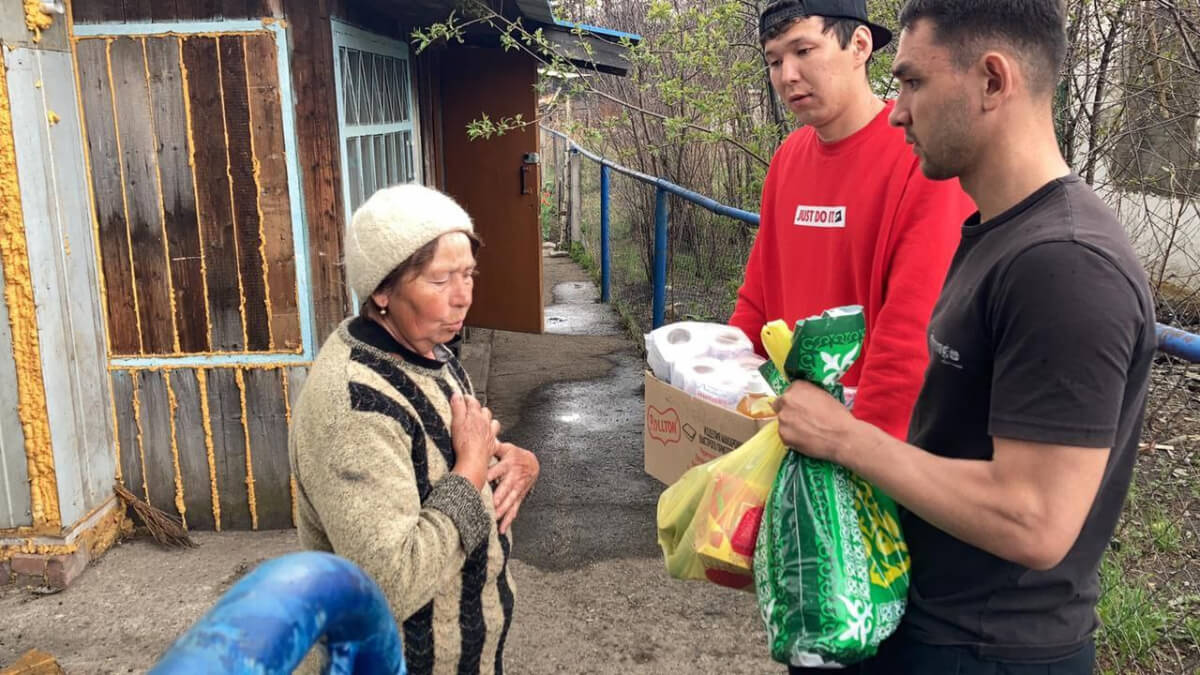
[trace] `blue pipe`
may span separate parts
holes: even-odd
[[[1181,358],[1193,363],[1200,363],[1200,336],[1159,323],[1156,327],[1158,348],[1162,351],[1176,357]]]
[[[381,590],[361,569],[347,560],[327,553],[301,552],[266,561],[225,593],[214,607],[171,646],[150,672],[154,674],[229,673],[291,673],[319,638],[326,638],[331,658],[329,672],[403,675],[407,672],[396,624]]]
[[[665,324],[666,284],[667,272],[668,218],[668,193],[659,187],[656,191],[655,224],[654,253],[654,269],[653,308],[652,327],[657,328]]]
[[[600,168],[601,192],[601,302],[608,303],[611,299],[610,220],[610,170],[608,166],[602,164]]]

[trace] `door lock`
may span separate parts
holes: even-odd
[[[536,171],[536,167],[540,162],[540,153],[532,152],[523,154],[522,163],[520,170],[520,194],[525,195],[534,194],[529,188],[528,172],[532,169]]]

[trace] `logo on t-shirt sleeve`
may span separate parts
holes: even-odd
[[[939,341],[934,332],[930,329],[929,336],[929,340],[931,353],[940,359],[942,364],[961,370],[963,369],[960,352],[956,349]]]
[[[828,228],[844,228],[846,224],[846,206],[817,206],[799,205],[796,209],[794,223],[797,226]]]

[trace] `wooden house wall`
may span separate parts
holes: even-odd
[[[72,5],[73,20],[77,23],[103,23],[107,22],[138,23],[159,21],[170,22],[233,19],[256,19],[277,14],[278,0],[73,0]]]
[[[353,310],[341,263],[344,253],[342,236],[345,223],[342,183],[340,138],[334,77],[334,61],[331,19],[335,18],[397,40],[406,41],[409,29],[380,8],[351,0],[282,0],[283,16],[287,19],[292,43],[291,62],[297,131],[310,248],[311,282],[318,345]],[[440,164],[440,153],[429,148],[422,136],[423,156],[426,180],[431,176],[440,176],[440,169],[431,173],[429,161]]]
[[[431,50],[414,57],[414,89],[417,93],[418,113],[423,152],[423,173],[427,185],[444,190],[446,184],[445,163],[443,155],[442,92],[442,50]]]
[[[392,14],[370,3],[359,0],[331,0],[330,5],[331,16],[337,19],[381,36],[404,42],[408,40],[409,30]],[[387,6],[393,11],[397,9],[405,9],[385,0],[381,0],[380,4]]]
[[[291,408],[303,386],[308,366],[275,366],[113,370],[111,374],[118,424],[117,447],[122,483],[135,494],[169,513],[177,513],[190,529],[280,529],[294,526],[294,493],[287,452],[287,436]]]
[[[191,529],[271,529],[293,525],[294,493],[285,449],[290,410],[308,372],[306,363],[239,362],[183,367],[170,365],[178,356],[297,353],[295,264],[308,264],[316,349],[351,310],[341,262],[344,215],[331,19],[336,18],[403,40],[408,30],[377,10],[340,0],[272,0],[147,3],[100,0],[74,6],[76,23],[172,22],[172,35],[140,37],[78,37],[75,43],[87,130],[99,246],[112,357],[152,358],[159,364],[151,367],[109,366],[117,473],[125,486],[157,507],[179,514]],[[441,185],[439,126],[435,104],[441,74],[433,58],[419,57],[413,75],[419,95],[425,181]],[[284,17],[289,43],[290,83],[273,81],[275,53],[268,33],[187,35],[184,21]],[[293,123],[300,185],[287,184],[280,128]],[[300,256],[289,226],[294,215],[302,215],[307,237],[307,260]],[[294,110],[279,110],[278,87],[290,86]],[[290,213],[288,195],[299,188],[303,214]]]
[[[111,444],[112,426],[105,369],[107,365],[86,167],[72,57],[69,51],[20,47],[4,51],[4,65],[7,69],[7,98],[11,107],[18,180],[21,196],[21,207],[36,320],[40,374],[45,393],[50,437],[48,447],[31,448],[36,453],[52,453],[58,494],[59,520],[66,527],[80,520],[110,496],[114,467]],[[16,453],[25,454],[23,446],[10,447],[7,433],[4,452],[6,466],[11,464]]]
[[[287,20],[291,47],[291,68],[300,166],[309,239],[309,256],[317,342],[321,342],[348,312],[348,294],[342,279],[342,251],[341,240],[342,214],[336,119],[336,100],[333,89],[332,41],[329,20],[335,8],[329,0],[77,0],[72,7],[74,21],[79,24],[210,21],[241,19],[283,18]]]
[[[155,506],[179,515],[191,529],[272,529],[292,526],[293,498],[286,450],[290,397],[297,395],[307,373],[307,363],[274,363],[272,357],[303,354],[293,224],[284,135],[289,119],[281,105],[275,38],[268,30],[249,32],[77,38],[75,47],[87,130],[99,246],[113,363],[110,368],[117,476],[126,487]],[[191,357],[216,358],[211,365],[174,366],[174,360]],[[138,357],[138,367],[121,365]]]
[[[72,8],[74,21],[82,24],[112,22],[177,22],[273,17],[286,19],[288,25],[296,133],[308,238],[310,271],[316,339],[319,345],[351,310],[349,292],[344,282],[342,233],[345,224],[342,189],[331,27],[332,17],[405,42],[410,29],[377,5],[349,0],[176,0],[172,2],[151,2],[147,0],[76,0]],[[424,172],[427,181],[436,186],[442,185],[441,154],[435,111],[431,107],[438,96],[435,73],[425,63],[437,57],[414,57],[414,74],[424,73],[424,83],[413,89],[420,93]]]
[[[296,123],[309,242],[309,258],[317,344],[321,343],[350,311],[349,292],[344,281],[342,232],[344,225],[344,213],[335,87],[331,18],[334,8],[328,0],[283,0],[283,9],[288,22],[292,47],[291,64]]]
[[[292,229],[273,36],[263,32],[214,36],[164,36],[79,39],[76,48],[89,145],[111,351],[113,357],[217,353],[300,352],[301,346]]]

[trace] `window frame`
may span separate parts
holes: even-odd
[[[346,223],[350,221],[354,208],[352,196],[352,180],[356,171],[361,182],[363,174],[361,169],[351,170],[348,142],[354,139],[381,137],[389,134],[408,132],[411,139],[410,165],[414,183],[423,185],[424,179],[422,145],[420,135],[418,93],[413,76],[414,63],[408,47],[405,43],[355,27],[336,19],[332,19],[334,75],[337,106],[342,191]],[[404,82],[407,89],[407,117],[405,121],[374,124],[347,123],[347,106],[342,57],[343,48],[393,58],[405,63]],[[369,197],[364,188],[363,198]]]

